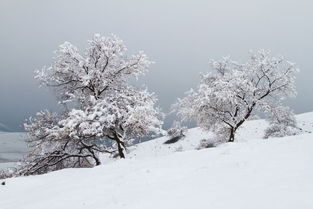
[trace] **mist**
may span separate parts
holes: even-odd
[[[233,59],[244,62],[248,59],[249,51],[261,48],[270,49],[273,55],[283,55],[289,60],[296,63],[300,71],[297,78],[297,85],[298,95],[296,99],[288,100],[287,103],[298,113],[313,111],[313,99],[309,86],[313,71],[311,70],[313,49],[313,24],[312,1],[264,0],[240,0],[236,1],[216,0],[198,0],[188,1],[170,0],[148,1],[141,0],[125,1],[120,0],[110,1],[97,0],[89,1],[75,0],[63,1],[59,0],[51,1],[30,0],[26,1],[10,0],[0,0],[0,24],[1,28],[0,39],[0,123],[9,130],[16,131],[22,131],[23,122],[38,111],[45,109],[57,110],[54,93],[44,88],[39,88],[34,76],[34,70],[51,65],[54,50],[65,41],[69,41],[83,51],[87,40],[92,38],[94,33],[105,35],[115,34],[124,40],[131,54],[143,49],[154,63],[145,77],[140,77],[137,86],[145,85],[158,96],[160,106],[165,113],[169,112],[172,104],[188,90],[197,86],[200,72],[209,72],[208,60],[230,55]],[[170,125],[175,116],[171,115],[165,120],[165,128]]]

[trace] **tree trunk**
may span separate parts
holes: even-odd
[[[256,104],[255,102],[250,106],[252,107],[248,108],[247,112],[244,118],[235,125],[237,126],[231,127],[230,131],[230,135],[228,141],[229,142],[234,142],[235,137],[235,133],[238,128],[249,118]]]
[[[96,163],[96,166],[101,165],[101,164],[100,160],[96,157],[95,156],[93,157]]]
[[[234,136],[235,132],[234,128],[232,128],[230,129],[230,133],[229,137],[228,142],[234,142],[234,138],[235,140]]]
[[[116,133],[114,133],[114,140],[116,141],[118,148],[118,153],[120,157],[121,158],[125,158],[125,156],[123,152],[124,149],[123,148],[124,145],[122,141],[121,141]]]

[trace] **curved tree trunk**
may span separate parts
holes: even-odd
[[[230,130],[230,135],[228,141],[229,142],[234,142],[235,138],[235,133],[238,128],[249,118],[256,104],[255,101],[247,110],[247,112],[243,119],[238,122],[235,127],[232,126]]]
[[[125,158],[125,156],[123,152],[124,148],[122,147],[125,147],[124,142],[123,143],[115,132],[114,135],[114,140],[116,141],[118,148],[118,153],[120,158]]]

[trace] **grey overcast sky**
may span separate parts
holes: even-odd
[[[159,99],[159,104],[165,112],[169,111],[170,105],[192,87],[196,87],[199,77],[199,72],[209,72],[208,63],[209,58],[217,59],[223,56],[230,55],[241,62],[246,60],[250,50],[255,50],[263,48],[272,50],[273,55],[282,54],[291,61],[296,63],[301,71],[298,75],[297,84],[299,92],[297,98],[287,102],[294,108],[296,113],[313,111],[312,83],[313,49],[313,1],[309,0],[158,0],[154,1],[142,0],[55,0],[51,1],[35,0],[0,0],[0,112],[0,124],[4,124],[14,130],[20,130],[25,119],[43,109],[56,109],[55,101],[50,91],[38,88],[37,83],[33,78],[35,70],[51,63],[54,50],[65,41],[69,41],[81,49],[86,46],[86,40],[91,38],[94,33],[99,33],[103,35],[116,34],[124,40],[130,52],[144,50],[149,57],[156,62],[145,77],[140,78],[140,82],[145,83],[151,91],[155,91]]]

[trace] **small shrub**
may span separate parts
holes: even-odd
[[[5,179],[10,178],[16,176],[16,170],[15,170],[11,168],[9,169],[0,170],[0,179]],[[2,184],[3,185],[6,183]]]
[[[174,121],[171,128],[167,131],[167,136],[169,136],[171,138],[178,136],[185,136],[186,132],[188,131],[187,127],[183,126],[181,126],[180,122],[176,121]]]
[[[271,113],[268,119],[270,125],[269,126],[265,131],[264,138],[275,137],[280,137],[296,135],[302,132],[300,128],[297,127],[297,124],[296,119],[293,112],[287,107],[280,106],[280,107],[275,108]]]
[[[273,124],[265,130],[265,133],[264,138],[266,139],[272,137],[278,137],[291,136],[299,134],[299,132],[302,132],[298,128],[291,126],[287,126],[280,124]]]
[[[185,137],[186,132],[188,131],[187,127],[181,125],[179,122],[175,121],[174,120],[172,127],[167,131],[167,135],[169,138],[169,140],[165,141],[164,144],[170,144],[175,143],[184,137]]]

